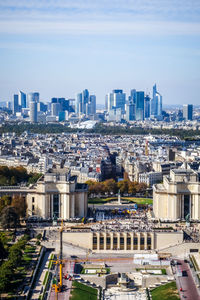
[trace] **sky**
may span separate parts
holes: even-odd
[[[158,91],[163,95],[163,104],[200,104],[199,88],[200,78],[200,0],[77,0],[0,0],[0,101],[11,101],[14,94],[21,90],[27,93],[36,91],[40,92],[40,99],[45,102],[55,97],[75,98],[76,94],[87,88],[91,94],[96,94],[98,103],[104,104],[106,94],[114,89],[122,89],[129,95],[130,89],[143,90],[151,95],[153,86],[156,82]]]

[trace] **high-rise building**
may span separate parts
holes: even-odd
[[[87,105],[89,101],[89,92],[86,88],[82,93],[77,94],[76,103],[76,113],[79,114],[86,114],[88,109]]]
[[[136,120],[144,120],[144,92],[142,91],[137,91],[136,94],[136,106],[135,110]]]
[[[52,116],[58,116],[60,111],[61,111],[60,103],[51,103],[51,112]]]
[[[30,110],[30,122],[32,123],[36,123],[37,121],[37,102],[33,101],[32,100],[29,104]]]
[[[147,94],[144,99],[144,117],[145,119],[150,118],[150,98]]]
[[[126,94],[122,92],[124,91],[120,89],[116,89],[111,92],[113,93],[108,93],[106,96],[106,104],[107,110],[108,112],[113,109],[118,109],[120,108],[123,115],[125,112]]]
[[[89,98],[88,109],[88,113],[89,115],[93,115],[96,114],[96,97],[95,95],[91,95]]]
[[[136,120],[135,119],[135,102],[134,104],[133,100],[129,100],[129,101],[126,106],[126,120],[127,122],[132,121]]]
[[[106,109],[108,112],[113,109],[114,105],[114,97],[113,93],[108,93],[106,96]]]
[[[123,90],[117,89],[113,90],[113,92],[114,106],[116,109],[121,108],[122,113],[126,112],[125,111],[126,95],[127,94],[123,93]]]
[[[191,104],[184,104],[183,107],[183,118],[186,120],[193,120],[193,105]]]
[[[130,92],[130,96],[133,101],[133,103],[136,103],[136,89],[132,89]]]
[[[22,108],[26,108],[26,94],[21,91],[19,91],[19,96],[18,94],[19,100],[19,104],[21,107]]]
[[[33,92],[35,93],[28,93],[27,98],[27,100],[26,107],[30,107],[30,102],[34,102],[38,103],[39,101],[39,93],[37,92]]]
[[[82,93],[82,99],[83,103],[82,108],[82,113],[85,114],[86,114],[86,110],[88,110],[86,108],[89,101],[89,92],[86,88]]]
[[[162,97],[158,91],[157,90],[156,83],[153,87],[153,96],[151,100],[151,110],[150,115],[153,117],[157,117],[162,115]]]
[[[18,102],[19,98],[18,100],[18,95],[15,94],[13,98],[13,114],[16,115],[16,114],[19,110],[19,100]]]
[[[82,112],[83,101],[82,100],[82,93],[78,93],[80,94],[77,94],[76,103],[76,112],[77,114],[81,114]]]

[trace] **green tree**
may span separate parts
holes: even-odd
[[[6,292],[8,289],[9,291],[10,281],[12,277],[13,271],[12,266],[8,260],[7,262],[5,262],[1,265],[0,270],[0,292],[3,293],[1,292]]]
[[[0,220],[0,222],[1,226],[5,229],[16,228],[19,224],[19,218],[14,207],[8,206],[6,207],[4,207],[1,213]]]
[[[5,258],[7,253],[1,240],[0,241],[0,260],[4,259]]]

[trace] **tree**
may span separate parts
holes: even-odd
[[[16,177],[14,176],[12,176],[10,182],[11,185],[16,185],[17,184]]]
[[[123,181],[119,181],[117,184],[118,189],[120,189],[120,191],[122,194],[127,193],[128,193],[129,181],[127,180],[121,180]]]
[[[4,259],[6,256],[6,251],[3,244],[1,240],[0,241],[0,260]]]
[[[110,179],[106,180],[103,182],[105,190],[105,192],[112,193],[110,192],[115,193],[117,192],[117,184],[114,179]]]
[[[1,213],[0,220],[0,222],[1,226],[5,229],[16,228],[19,224],[19,218],[14,207],[8,206],[6,207],[4,207]]]
[[[137,183],[135,182],[129,182],[128,189],[128,193],[132,195],[135,195],[136,193],[137,187]]]
[[[9,252],[9,261],[13,267],[14,268],[15,268],[20,265],[22,257],[22,251],[20,249],[20,245],[16,246],[18,247],[13,247]]]
[[[11,197],[7,195],[5,195],[1,197],[0,200],[0,214],[2,210],[2,209],[7,206],[11,204]]]
[[[9,289],[8,286],[9,288],[11,278],[13,273],[12,266],[8,260],[7,262],[5,262],[1,265],[0,270],[0,292],[5,292]]]
[[[17,195],[15,195],[12,200],[11,205],[13,207],[14,207],[19,217],[25,217],[26,215],[27,206],[25,198],[21,196]]]

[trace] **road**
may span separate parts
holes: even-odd
[[[179,291],[180,297],[181,299],[194,300],[200,300],[200,296],[198,293],[198,291],[192,276],[190,269],[189,264],[184,262],[183,260],[177,260],[179,264],[179,265],[174,268],[177,272],[177,267],[179,266],[181,270],[182,271],[186,271],[185,274],[187,271],[187,276],[182,276],[178,277],[177,275],[175,276],[176,280],[177,287]],[[182,291],[179,290],[182,289]]]
[[[73,276],[74,272],[75,262],[73,261],[68,261],[64,263],[63,270],[63,285],[62,292],[59,293],[57,298],[56,299],[55,290],[51,287],[50,293],[49,300],[56,300],[54,299],[63,300],[69,300],[72,286],[72,281],[70,281],[66,279],[64,279],[64,277],[67,273],[69,276],[69,274]]]

